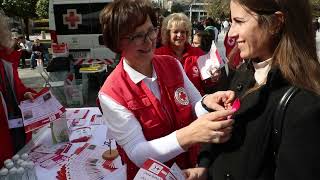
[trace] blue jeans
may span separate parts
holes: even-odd
[[[31,65],[30,63],[31,68],[35,68],[37,65],[36,59],[40,59],[39,58],[43,59],[44,63],[46,63],[46,65],[49,61],[49,57],[48,53],[45,53],[45,52],[40,55],[41,57],[35,53],[33,52],[31,56]]]

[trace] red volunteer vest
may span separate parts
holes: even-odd
[[[153,65],[157,75],[157,82],[158,82],[161,94],[161,102],[154,96],[143,81],[136,84],[132,82],[130,78],[123,68],[123,59],[108,78],[99,92],[106,94],[116,100],[120,104],[128,109],[133,113],[140,123],[145,137],[148,141],[168,135],[172,132],[188,125],[194,120],[192,113],[192,107],[184,88],[184,83],[182,74],[177,62],[173,57],[167,56],[155,56],[153,59]],[[175,161],[182,169],[195,167],[198,151],[198,145],[189,149],[190,150],[165,163],[166,165],[171,166]],[[132,162],[130,160],[122,149],[118,147],[122,159],[127,165],[127,174],[128,180],[133,179],[139,168]]]
[[[196,47],[192,47],[190,44],[186,44],[185,47],[185,51],[180,61],[188,77],[202,95],[204,95],[204,88],[203,83],[200,76],[200,72],[198,68],[197,61],[200,55],[201,56],[205,54],[205,52],[201,50],[202,49]],[[164,46],[157,49],[156,48],[155,54],[160,55],[169,55],[178,59],[179,59],[172,49],[168,46]]]

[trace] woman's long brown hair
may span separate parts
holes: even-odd
[[[279,11],[284,14],[284,21],[278,31],[274,38],[275,42],[272,66],[278,66],[283,75],[291,84],[301,88],[306,89],[320,95],[320,66],[316,48],[315,32],[313,26],[309,0],[231,0],[238,3],[249,10],[258,14],[258,18],[259,24],[268,28],[274,26],[275,12]]]

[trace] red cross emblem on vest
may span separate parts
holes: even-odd
[[[68,29],[78,29],[78,25],[81,24],[82,24],[82,16],[81,14],[77,14],[77,10],[75,9],[67,9],[67,14],[63,14],[63,23],[64,25],[68,25]]]
[[[175,101],[180,104],[184,105],[188,105],[189,103],[189,99],[184,88],[182,87],[178,88],[175,92]]]

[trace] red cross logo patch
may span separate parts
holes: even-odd
[[[78,29],[78,25],[81,24],[82,24],[82,16],[81,14],[77,14],[77,10],[75,9],[67,9],[67,14],[63,14],[63,23],[64,25],[68,25],[68,29]]]
[[[184,88],[182,87],[178,88],[175,92],[175,101],[180,104],[184,105],[188,105],[189,103],[189,99]]]

